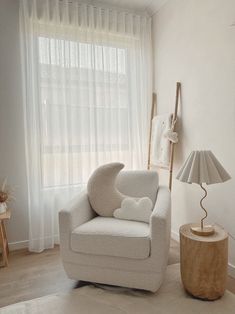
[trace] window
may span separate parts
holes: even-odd
[[[40,105],[41,117],[40,121],[41,141],[42,183],[44,187],[61,186],[68,184],[82,184],[83,173],[84,169],[80,169],[81,159],[93,157],[87,155],[98,154],[105,163],[107,152],[114,153],[120,151],[128,153],[129,149],[128,130],[130,126],[128,104],[128,77],[127,60],[128,52],[127,48],[108,45],[94,44],[87,42],[82,42],[44,37],[40,36],[38,40],[39,55]],[[65,164],[63,176],[57,179],[52,175],[51,170],[54,166],[62,168]]]

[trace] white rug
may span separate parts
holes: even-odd
[[[235,314],[235,295],[227,291],[223,297],[216,301],[202,301],[192,298],[185,293],[182,287],[180,279],[179,264],[168,266],[165,282],[162,287],[156,294],[140,291],[128,289],[106,290],[91,286],[86,286],[82,288],[76,289],[67,294],[55,294],[32,300],[11,305],[0,309],[0,314],[34,314],[38,313],[47,314],[106,314],[125,314],[129,313],[140,314],[199,314]]]

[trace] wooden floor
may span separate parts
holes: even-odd
[[[18,302],[28,300],[39,297],[58,292],[67,292],[72,289],[76,288],[84,283],[78,283],[72,280],[68,279],[63,269],[59,253],[59,248],[58,245],[55,249],[47,250],[40,254],[30,253],[25,250],[15,251],[10,253],[10,264],[8,268],[0,268],[0,307]],[[172,240],[168,264],[179,263],[179,244]],[[235,280],[230,277],[228,279],[228,289],[235,294]]]

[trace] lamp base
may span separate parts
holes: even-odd
[[[196,227],[190,227],[192,233],[196,234],[194,235],[203,236],[208,236],[213,235],[215,231],[213,226],[210,225],[206,225],[205,227],[204,225],[202,229],[200,226]]]

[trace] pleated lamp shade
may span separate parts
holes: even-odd
[[[190,155],[184,164],[179,171],[176,177],[180,181],[188,183],[195,183],[200,184],[204,183],[209,184],[221,183],[226,181],[230,179],[230,176],[223,167],[211,151],[192,151]]]

